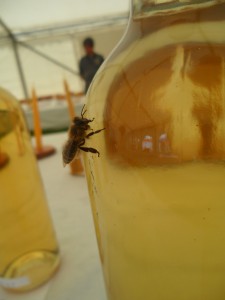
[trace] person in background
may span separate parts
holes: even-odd
[[[89,38],[84,39],[83,44],[86,55],[82,57],[79,63],[79,67],[80,75],[84,80],[85,82],[85,93],[86,93],[92,80],[100,66],[104,60],[103,56],[94,52],[94,41],[92,38],[88,37]]]

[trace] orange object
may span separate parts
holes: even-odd
[[[76,114],[74,105],[73,104],[71,97],[71,93],[70,93],[68,84],[66,80],[64,80],[64,88],[66,96],[66,100],[67,100],[69,114],[71,121],[72,122]],[[70,166],[70,171],[72,175],[83,175],[84,173],[83,165],[80,158],[76,159],[75,159],[69,164]]]
[[[72,175],[84,175],[84,172],[83,165],[80,158],[78,159],[73,160],[70,164],[70,171]]]
[[[40,118],[38,106],[38,102],[35,90],[33,87],[32,92],[32,106],[33,112],[34,132],[36,145],[35,148],[35,154],[38,159],[43,158],[47,156],[51,155],[55,153],[55,148],[51,146],[43,146],[42,141],[42,131],[40,122]]]
[[[41,134],[42,136],[42,131],[40,123],[40,117],[38,107],[38,105],[36,93],[34,87],[32,90],[32,94],[33,106],[32,104],[33,113],[34,131],[35,136],[36,146],[37,151],[41,151],[41,150],[43,147],[42,143],[42,139]]]
[[[9,156],[5,153],[0,151],[0,170],[2,168],[7,164],[9,160]]]
[[[75,114],[75,109],[71,98],[71,94],[69,90],[68,84],[66,80],[64,80],[64,88],[66,96],[66,98],[68,106],[69,113],[71,121],[72,121],[73,118],[74,120]]]

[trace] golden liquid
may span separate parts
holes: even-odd
[[[97,75],[88,94],[88,115],[95,118],[93,125],[94,130],[105,127],[104,133],[96,134],[86,143],[100,152],[100,158],[91,154],[85,154],[85,164],[88,184],[99,247],[109,299],[114,300],[175,300],[223,300],[225,293],[225,164],[225,45],[225,6],[223,5],[192,14],[193,20],[186,21],[184,13],[171,16],[173,24],[157,28],[156,32],[147,33],[148,19],[139,24],[144,34],[126,47],[122,44]],[[160,22],[149,19],[150,28],[156,28]],[[213,21],[209,18],[213,9]]]
[[[56,269],[59,263],[59,252],[44,192],[29,136],[27,132],[23,117],[20,111],[16,105],[5,100],[5,92],[0,97],[0,156],[7,156],[7,163],[0,165],[0,199],[1,203],[0,214],[0,286],[3,281],[3,287],[7,287],[11,289],[21,291],[33,288],[46,281]],[[20,284],[21,278],[26,280],[27,284]],[[14,282],[16,282],[16,286],[12,287]]]

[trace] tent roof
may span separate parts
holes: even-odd
[[[85,36],[89,35],[93,36],[96,41],[97,47],[96,49],[106,57],[108,54],[118,42],[123,33],[128,20],[129,4],[129,0],[17,0],[0,0],[0,59],[2,71],[0,75],[0,85],[9,90],[20,99],[27,98],[31,87],[35,85],[38,91],[39,95],[57,94],[62,92],[61,84],[62,78],[67,78],[72,90],[79,91],[83,89],[83,83],[78,75],[78,62],[82,54],[82,40]],[[11,43],[12,39],[15,43]]]
[[[90,19],[95,19],[99,17],[112,16],[120,15],[128,12],[129,8],[129,0],[56,0],[22,0],[18,1],[12,0],[0,0],[0,10],[1,18],[10,29],[15,32],[22,31],[26,31],[32,28],[38,28],[50,26],[54,24],[73,22],[81,22]]]

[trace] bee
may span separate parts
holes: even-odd
[[[105,129],[105,128],[94,131],[93,130],[90,126],[89,123],[93,122],[94,118],[92,119],[88,119],[84,117],[86,110],[84,110],[85,105],[84,105],[81,112],[81,117],[75,117],[71,126],[69,130],[69,137],[63,148],[62,155],[63,161],[63,165],[69,164],[72,160],[76,157],[80,150],[93,153],[98,154],[98,158],[100,155],[99,151],[93,148],[89,147],[84,147],[83,145],[85,144],[85,140],[98,133]],[[88,130],[92,130],[91,132],[87,133]]]

